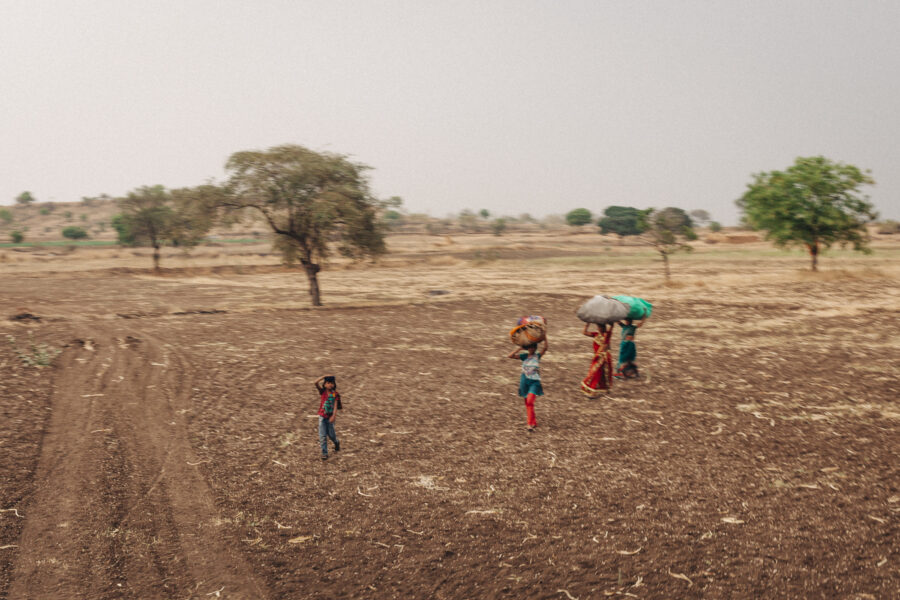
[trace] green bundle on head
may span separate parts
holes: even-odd
[[[652,312],[652,304],[649,302],[641,298],[622,295],[614,296],[611,298],[624,304],[629,308],[629,312],[627,318],[638,320],[649,318]]]

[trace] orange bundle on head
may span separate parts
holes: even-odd
[[[546,338],[547,332],[547,320],[541,316],[526,316],[519,319],[517,326],[510,331],[511,342],[522,347],[541,342]]]

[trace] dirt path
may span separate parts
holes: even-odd
[[[36,474],[35,495],[29,503],[9,591],[9,598],[72,598],[189,597],[264,598],[268,594],[243,561],[224,541],[212,494],[197,468],[199,462],[188,444],[185,415],[191,391],[191,369],[183,355],[153,337],[107,329],[94,323],[75,333],[83,343],[64,353],[53,399],[51,420],[44,440]]]

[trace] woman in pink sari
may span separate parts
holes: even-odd
[[[589,397],[597,397],[610,389],[612,381],[613,368],[612,363],[612,356],[609,351],[612,326],[604,324],[596,324],[597,331],[590,331],[592,323],[586,323],[582,334],[593,338],[593,347],[594,353],[589,372],[581,384],[582,391]]]

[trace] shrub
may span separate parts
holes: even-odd
[[[492,222],[491,227],[492,231],[495,236],[500,236],[507,227],[506,220],[502,218],[497,218]]]
[[[120,245],[127,246],[131,246],[135,244],[135,236],[131,233],[125,220],[124,214],[116,214],[111,219],[110,224],[117,232],[117,240]]]
[[[720,231],[721,231],[722,227],[720,223],[716,221],[713,221],[709,223],[709,228],[711,232],[716,233]]]
[[[18,244],[24,242],[24,236],[23,232],[19,231],[11,231],[10,238],[13,243]]]
[[[81,239],[88,237],[88,233],[83,228],[75,226],[68,226],[63,229],[62,232],[63,237],[74,240]]]
[[[591,222],[592,218],[591,212],[585,208],[577,208],[572,210],[565,215],[565,220],[568,225],[573,226],[582,226]]]
[[[16,202],[21,205],[28,205],[34,203],[35,199],[32,194],[28,191],[24,191],[16,197]]]
[[[43,343],[39,344],[35,343],[32,332],[28,333],[28,349],[21,348],[17,345],[16,340],[12,335],[7,335],[7,339],[13,348],[14,351],[24,365],[40,368],[50,365],[56,357],[61,353],[60,349],[53,348]]]
[[[49,215],[51,211],[49,207],[44,206],[39,209],[39,213],[44,216]]]
[[[13,216],[11,212],[7,209],[0,209],[0,218],[5,224],[9,224],[13,220]]]
[[[900,233],[900,222],[892,220],[887,220],[878,224],[877,233],[882,234],[896,234]]]

